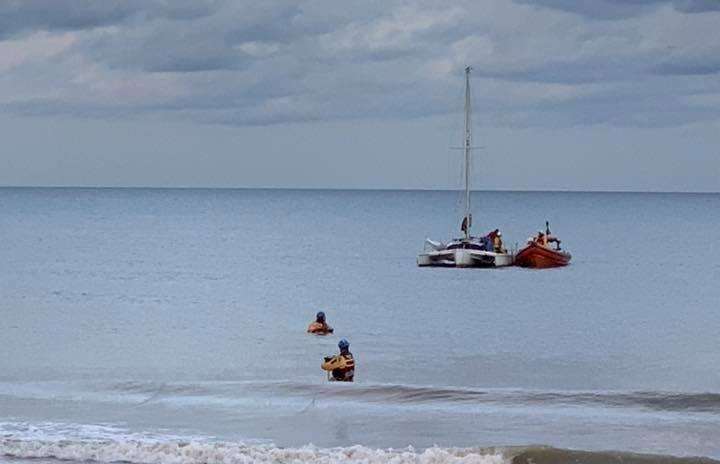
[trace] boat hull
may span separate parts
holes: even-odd
[[[417,259],[417,265],[423,267],[427,266],[436,267],[451,267],[468,268],[473,267],[486,268],[503,267],[512,265],[514,261],[513,255],[505,253],[497,253],[486,251],[463,249],[452,249],[446,250],[432,251],[420,254]]]
[[[560,267],[568,265],[571,259],[571,254],[567,252],[558,250],[554,250],[531,241],[527,246],[518,252],[515,259],[515,264],[522,267],[535,268],[547,268]]]

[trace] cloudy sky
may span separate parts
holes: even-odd
[[[475,152],[474,185],[481,189],[720,191],[720,0],[470,0],[466,1],[208,0],[4,0],[0,4],[0,185],[207,186],[246,187],[442,188],[458,186],[460,157],[449,148],[461,139],[464,65],[473,65],[474,136],[483,149]]]

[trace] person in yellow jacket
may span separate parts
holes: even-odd
[[[340,352],[338,355],[330,357],[325,357],[324,363],[320,366],[324,370],[330,372],[331,376],[328,377],[332,381],[354,382],[354,374],[355,364],[353,356],[349,349],[349,342],[345,339],[341,339],[338,345]]]
[[[551,242],[556,244],[555,250],[560,250],[560,245],[561,241],[557,238],[553,236],[548,233],[544,233],[540,231],[535,239],[535,242],[545,247],[550,248]]]
[[[494,235],[493,244],[494,252],[499,253],[506,253],[506,251],[503,245],[502,236],[502,235],[498,230],[495,236]]]
[[[326,335],[330,333],[333,333],[334,329],[326,323],[326,317],[324,312],[321,311],[316,314],[316,321],[312,322],[308,327],[307,332],[312,333],[318,335]]]
[[[548,238],[546,234],[541,231],[539,231],[537,237],[535,238],[535,242],[540,245],[545,246],[547,247],[548,243]]]

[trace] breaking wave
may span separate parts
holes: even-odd
[[[160,443],[138,442],[59,442],[23,442],[4,440],[0,442],[0,449],[7,456],[19,458],[51,458],[76,461],[91,461],[104,463],[123,462],[135,464],[197,464],[212,463],[221,464],[254,463],[375,463],[456,463],[499,464],[508,462],[502,454],[489,451],[455,450],[432,448],[418,452],[411,449],[401,450],[383,450],[357,446],[342,448],[318,448],[310,445],[298,448],[280,448],[269,445],[250,445],[227,443],[178,442]]]
[[[596,452],[565,450],[547,447],[479,448],[445,448],[433,447],[422,450],[407,449],[377,449],[358,445],[349,447],[319,448],[311,445],[295,448],[282,448],[271,445],[218,442],[133,440],[122,441],[104,440],[22,440],[3,438],[0,442],[0,455],[18,459],[33,459],[37,458],[79,462],[149,464],[187,464],[306,463],[335,464],[339,463],[386,464],[559,464],[582,463],[603,464],[607,463],[640,464],[658,463],[669,464],[716,464],[720,462],[705,458],[692,458],[612,452]]]

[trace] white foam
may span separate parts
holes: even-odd
[[[43,442],[47,443],[72,441],[83,442],[94,442],[109,441],[113,442],[132,441],[149,442],[191,440],[197,437],[166,434],[157,434],[145,432],[141,433],[135,433],[114,425],[98,424],[80,424],[56,422],[41,422],[37,423],[21,422],[0,422],[0,438],[20,442]]]
[[[240,443],[216,441],[210,437],[186,436],[144,432],[133,432],[111,425],[92,425],[86,424],[6,422],[0,424],[0,456],[5,456],[24,459],[35,458],[77,461],[93,461],[101,463],[125,462],[135,464],[194,464],[295,463],[322,463],[402,464],[406,463],[421,464],[500,464],[508,461],[500,451],[477,449],[456,449],[435,447],[419,451],[410,448],[398,450],[386,449],[377,449],[361,446],[330,448],[321,448],[309,445],[298,448],[281,448],[271,444],[251,441]]]
[[[331,464],[339,463],[386,464],[451,464],[455,463],[470,464],[505,464],[508,460],[500,453],[474,450],[450,449],[434,447],[418,452],[410,448],[403,450],[385,450],[358,446],[339,448],[318,448],[311,445],[298,448],[280,448],[269,445],[250,445],[221,442],[148,442],[131,440],[122,442],[110,441],[53,441],[0,439],[0,454],[17,458],[52,458],[76,461],[92,461],[104,463],[125,462],[136,464],[203,464],[207,463],[224,464],[269,463],[308,463]]]

